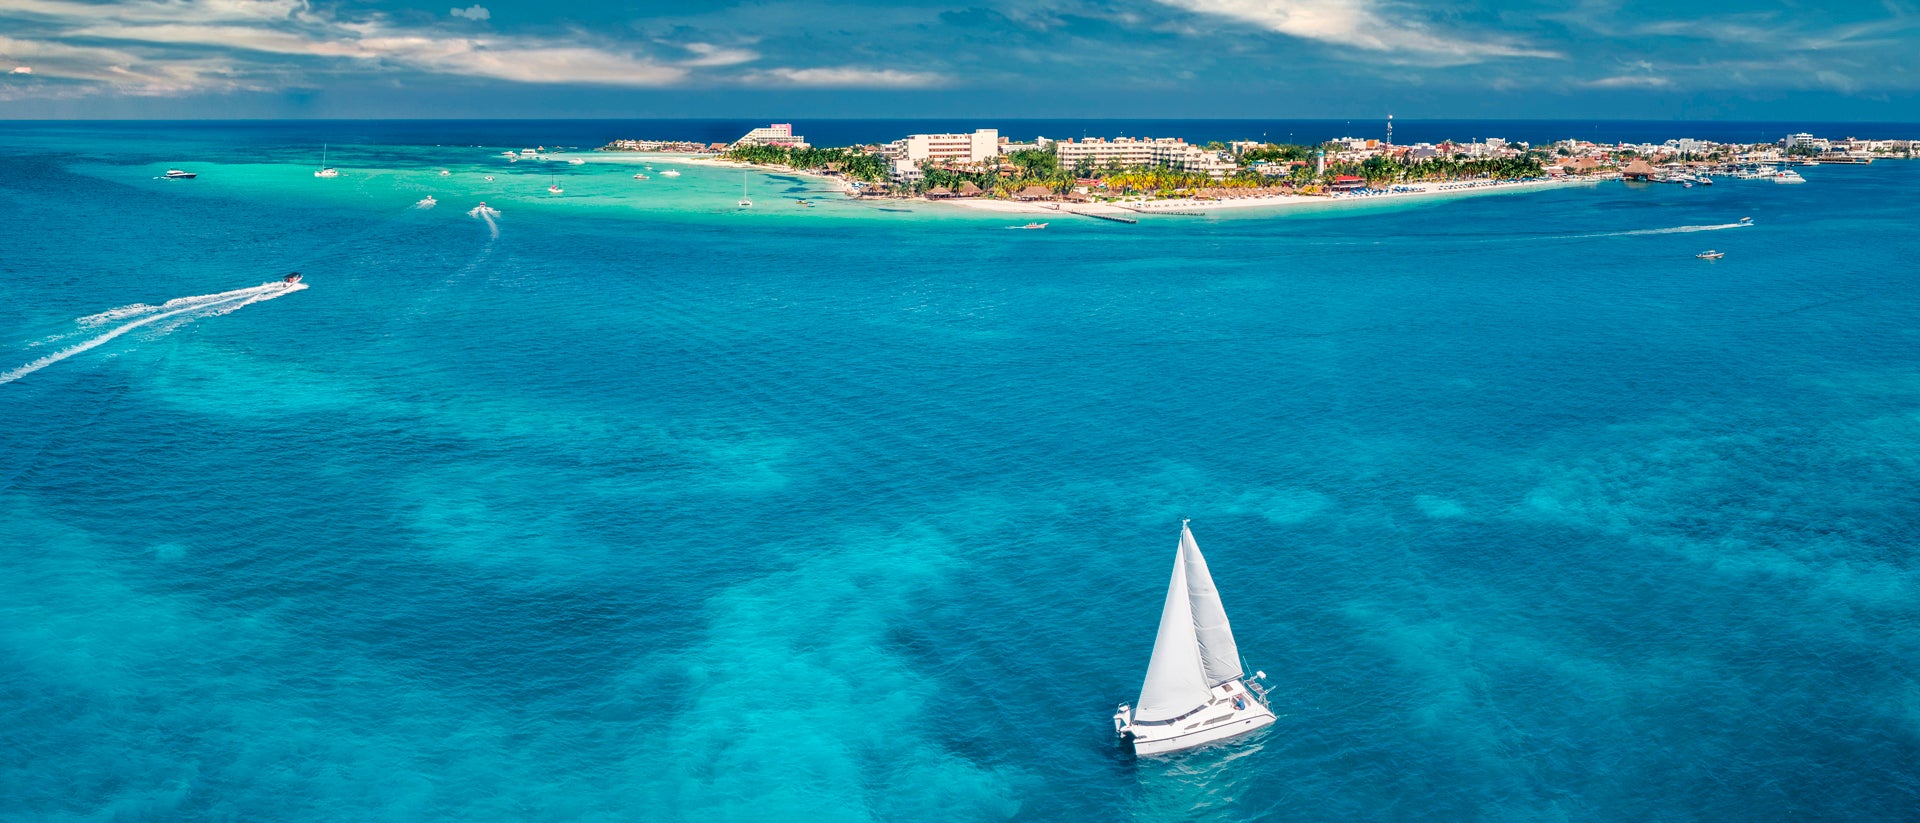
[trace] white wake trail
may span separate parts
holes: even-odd
[[[136,304],[79,319],[82,324],[101,325],[114,319],[143,314],[148,315],[119,326],[94,338],[40,358],[20,367],[0,374],[0,385],[12,382],[41,369],[90,350],[137,329],[168,319],[199,312],[204,317],[224,315],[247,305],[273,299],[308,287],[304,284],[267,283],[260,286],[215,294],[178,298],[155,307]],[[110,315],[114,318],[95,320]]]
[[[1587,238],[1629,236],[1659,235],[1735,229],[1754,226],[1752,222],[1736,222],[1725,224],[1687,226],[1653,229],[1645,229],[1582,235],[1576,235],[1575,238]]]
[[[499,239],[499,228],[494,218],[500,215],[500,211],[483,203],[467,212],[468,216],[483,220],[489,227],[492,239]]]

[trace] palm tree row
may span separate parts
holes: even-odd
[[[766,165],[784,166],[798,170],[820,170],[835,171],[855,179],[876,183],[887,178],[888,164],[884,158],[857,148],[809,148],[751,145],[741,145],[730,148],[721,156],[735,161]]]

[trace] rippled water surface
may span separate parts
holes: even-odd
[[[1147,219],[1135,226],[1065,218],[1043,232],[1006,232],[1011,220],[917,205],[905,214],[830,198],[809,178],[746,174],[754,209],[737,210],[741,172],[697,167],[636,182],[633,165],[504,162],[502,146],[334,145],[340,179],[313,179],[319,147],[287,129],[104,130],[52,125],[4,132],[0,200],[0,618],[0,818],[44,820],[1646,820],[1895,819],[1920,809],[1920,569],[1920,309],[1919,162],[1806,168],[1804,186],[1726,180],[1710,189],[1619,185],[1289,213]],[[1107,715],[1139,690],[1182,517],[1192,518],[1251,667],[1267,671],[1280,721],[1255,740],[1180,757],[1138,762],[1115,749]],[[294,270],[310,288],[259,300],[231,295]],[[495,233],[468,212],[483,200],[499,210]]]

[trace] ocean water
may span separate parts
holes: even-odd
[[[1807,168],[1802,187],[1728,180],[1710,188],[1605,184],[1540,192],[1120,223],[1056,218],[1045,232],[1008,232],[1012,217],[824,198],[810,179],[685,166],[681,178],[630,179],[635,165],[506,163],[497,153],[531,142],[598,144],[467,123],[462,146],[391,124],[326,124],[367,138],[328,150],[340,179],[313,179],[320,141],[292,126],[23,124],[0,136],[0,634],[0,817],[9,820],[1660,820],[1911,819],[1920,807],[1920,572],[1914,559],[1920,476],[1920,162]],[[1134,760],[1114,744],[1108,715],[1140,687],[1182,518],[1192,518],[1250,667],[1266,671],[1279,722],[1250,740],[1166,759]],[[310,289],[240,293],[296,269]],[[170,166],[200,172],[193,182],[154,179]]]

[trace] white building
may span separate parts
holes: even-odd
[[[1237,163],[1223,152],[1211,151],[1188,143],[1182,138],[1133,138],[1122,137],[1111,140],[1093,138],[1077,141],[1071,140],[1051,141],[1062,167],[1070,169],[1078,167],[1083,161],[1094,168],[1162,166],[1188,171],[1205,173],[1216,178],[1224,177],[1238,169]]]
[[[996,161],[1003,148],[997,129],[980,129],[968,134],[914,134],[888,144],[883,152],[894,161],[894,177],[905,180],[917,179],[921,175],[920,164],[928,161],[944,165],[980,165]]]
[[[781,124],[775,123],[767,127],[755,128],[733,143],[733,147],[753,145],[790,147],[795,148],[808,148],[807,144],[803,137],[793,134],[791,124]]]

